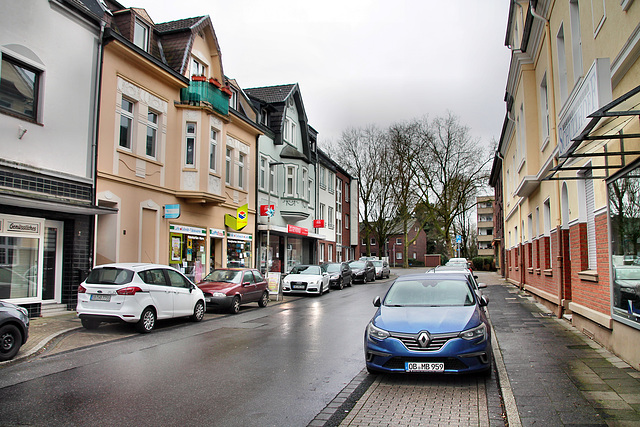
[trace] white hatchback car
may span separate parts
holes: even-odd
[[[139,332],[148,334],[154,327],[157,319],[164,319],[176,317],[188,317],[197,322],[203,319],[206,307],[203,292],[186,277],[174,268],[164,265],[136,263],[114,263],[95,267],[78,289],[78,300],[76,311],[86,329],[95,329],[103,322],[119,322],[134,323]]]
[[[283,294],[297,293],[322,295],[325,292],[330,292],[329,278],[329,274],[323,270],[321,266],[313,265],[304,265],[300,264],[293,267],[291,271],[283,280]]]

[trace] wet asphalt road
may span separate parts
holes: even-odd
[[[383,295],[391,281],[385,280],[333,291],[321,297],[305,297],[288,302],[196,324],[186,322],[145,335],[136,335],[113,342],[41,357],[0,370],[0,425],[181,425],[198,424],[228,426],[305,426],[364,368],[362,343],[364,329],[375,310],[371,303],[375,295]]]

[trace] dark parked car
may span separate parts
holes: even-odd
[[[372,261],[368,260],[359,260],[357,261],[351,261],[348,263],[352,271],[353,282],[359,282],[366,283],[370,281],[375,281],[376,277],[376,271]]]
[[[329,275],[329,283],[330,287],[337,288],[341,290],[346,286],[352,286],[352,271],[348,263],[343,262],[341,263],[325,263],[321,265],[322,270],[327,272]]]
[[[257,302],[260,307],[267,307],[269,300],[269,294],[267,281],[257,269],[242,269],[228,268],[226,269],[217,269],[208,274],[198,285],[204,294],[207,308],[217,308],[227,310],[234,314],[238,313],[240,309],[240,305],[253,302]]]
[[[4,361],[12,359],[18,352],[21,346],[27,342],[29,327],[29,322],[28,311],[24,308],[4,301],[0,301],[0,361]]]
[[[407,373],[411,372],[434,373],[462,373],[480,371],[490,372],[492,355],[490,326],[485,312],[482,308],[488,304],[486,296],[479,296],[463,277],[450,274],[427,273],[403,276],[395,280],[383,298],[376,297],[373,305],[379,308],[365,330],[364,343],[366,367],[369,372]]]

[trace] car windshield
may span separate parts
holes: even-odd
[[[352,269],[364,269],[365,267],[365,262],[363,261],[353,261],[355,262],[351,262],[350,265]]]
[[[240,283],[242,275],[242,271],[230,270],[215,270],[210,273],[203,279],[204,281],[217,282]]]
[[[474,299],[471,290],[465,281],[440,279],[441,280],[421,280],[414,280],[396,281],[387,294],[384,303],[385,306],[423,306],[429,307],[440,306],[469,306],[474,304]]]
[[[130,270],[120,268],[108,267],[98,268],[92,270],[89,274],[85,282],[89,284],[105,284],[122,285],[131,282],[134,272]]]
[[[341,265],[339,264],[326,264],[324,267],[328,273],[331,273],[340,272],[340,269]]]
[[[291,274],[304,274],[317,275],[321,275],[321,271],[320,266],[308,265],[297,265],[291,270]]]
[[[616,278],[622,280],[640,280],[640,268],[616,268]]]
[[[372,261],[372,262],[375,267],[383,267],[383,262],[381,261]]]

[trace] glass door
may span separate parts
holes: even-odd
[[[63,223],[58,221],[50,221],[48,219],[45,223],[45,232],[43,244],[42,301],[61,302],[61,283],[62,261],[62,247]]]

